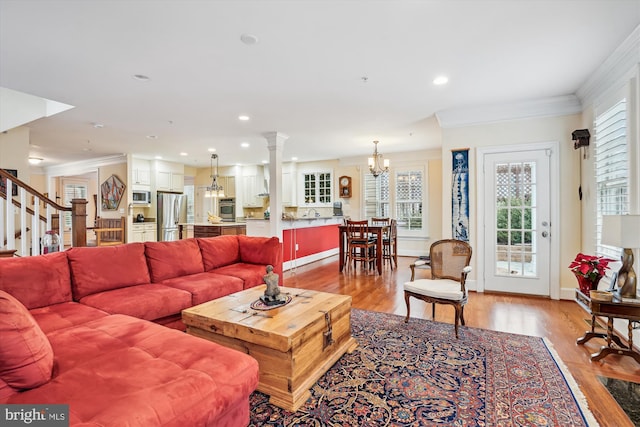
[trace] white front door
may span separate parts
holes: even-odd
[[[550,286],[551,219],[550,212],[550,148],[538,150],[484,154],[484,200],[485,290],[494,291],[550,296]]]

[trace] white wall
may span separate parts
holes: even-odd
[[[0,133],[0,168],[5,169],[18,169],[18,179],[29,184],[29,165],[28,161],[29,153],[29,138],[30,132],[28,128],[23,126]]]
[[[481,224],[478,225],[476,167],[476,148],[544,142],[558,142],[560,147],[559,160],[561,166],[559,188],[560,204],[559,209],[560,223],[553,227],[553,233],[560,238],[560,266],[568,266],[580,249],[580,238],[581,226],[580,222],[581,204],[577,194],[579,183],[579,152],[575,151],[571,139],[571,133],[581,125],[581,115],[564,116],[529,119],[482,125],[471,126],[443,130],[442,165],[442,235],[446,238],[451,237],[451,179],[452,161],[451,150],[469,147],[470,180],[469,184],[470,212],[470,242],[475,251],[481,250],[477,245]],[[560,283],[551,283],[552,287],[556,287],[557,294],[562,294],[562,288],[575,289],[575,278],[567,268],[560,268]],[[483,266],[475,264],[475,256],[472,260],[473,269],[472,280],[483,275]]]

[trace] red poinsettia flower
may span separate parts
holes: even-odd
[[[587,278],[593,282],[604,276],[606,271],[609,267],[608,264],[615,261],[615,260],[599,256],[587,255],[580,252],[569,266],[569,267],[576,276],[581,276]]]

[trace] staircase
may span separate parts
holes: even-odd
[[[60,220],[68,211],[71,215],[71,246],[86,246],[86,207],[87,201],[83,199],[72,199],[72,207],[61,206],[7,172],[0,168],[0,256],[25,256],[40,255],[40,241],[47,231],[52,230],[60,236],[64,236],[64,221]]]

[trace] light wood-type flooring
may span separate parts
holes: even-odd
[[[598,376],[610,377],[640,383],[640,365],[628,356],[609,355],[599,362],[590,362],[590,354],[597,351],[605,340],[594,338],[582,346],[576,344],[576,339],[582,336],[589,327],[590,316],[573,301],[558,301],[545,298],[505,294],[470,292],[469,301],[465,309],[466,326],[519,334],[547,337],[577,382],[588,401],[589,407],[602,426],[633,426],[630,420],[599,381]],[[338,272],[338,257],[334,256],[324,260],[291,269],[284,273],[284,286],[351,295],[353,308],[406,315],[402,284],[410,279],[410,264],[415,258],[399,257],[399,268],[392,271],[387,264],[382,275],[364,272],[360,267],[345,274]],[[431,319],[431,306],[411,298],[411,317]],[[453,323],[453,308],[450,306],[437,306],[435,321]],[[428,276],[428,270],[416,273],[416,278]],[[454,335],[452,324],[452,340]]]

